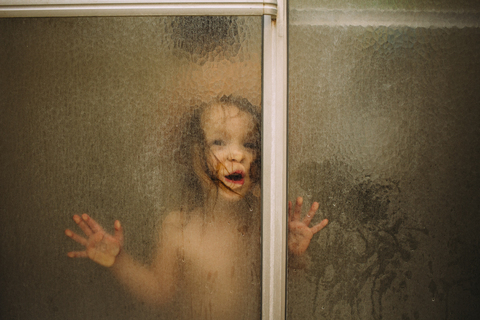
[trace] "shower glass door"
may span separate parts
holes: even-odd
[[[188,16],[138,17],[36,17],[0,19],[0,221],[1,319],[261,319],[261,272],[260,137],[262,91],[262,16]],[[103,258],[75,259],[67,258],[67,252],[83,250],[82,241],[73,241],[64,232],[68,229],[86,238],[95,230],[91,218],[113,237],[121,226],[125,240],[117,259],[126,251],[132,262],[126,270],[102,267]],[[250,182],[249,189],[241,189],[235,177],[225,174],[236,182],[231,185],[219,175],[221,170],[230,170],[223,158],[208,145],[207,123],[231,123],[236,120],[234,128],[221,126],[238,150],[253,157],[249,163],[242,162],[242,181]],[[217,210],[225,194],[237,197],[227,221],[208,210]],[[168,289],[155,290],[161,285],[138,278],[150,275]],[[212,153],[225,168],[210,168]],[[77,228],[73,215],[82,220]],[[160,274],[167,269],[172,279]],[[98,246],[112,244],[105,239]]]
[[[330,223],[313,237],[305,255],[289,255],[287,319],[474,319],[478,313],[480,281],[478,270],[480,266],[479,210],[480,206],[480,110],[477,105],[480,100],[480,8],[477,1],[394,1],[320,1],[291,0],[289,6],[288,199],[292,201],[303,195],[304,216],[312,202],[318,202],[319,207],[312,225],[327,217]]]

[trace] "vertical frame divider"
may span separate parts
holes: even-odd
[[[287,248],[286,244],[287,214],[286,210],[287,196],[286,192],[287,174],[287,23],[287,15],[286,0],[278,0],[277,5],[277,19],[264,15],[263,66],[263,125],[262,160],[263,175],[262,180],[262,207],[263,211],[262,250],[262,320],[284,320],[286,311],[286,262]]]

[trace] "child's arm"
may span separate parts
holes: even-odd
[[[321,222],[309,228],[309,225],[319,207],[319,203],[314,202],[304,219],[301,221],[301,210],[303,202],[303,198],[299,196],[296,200],[295,208],[292,214],[292,203],[288,201],[288,226],[289,230],[288,235],[288,246],[290,253],[296,256],[303,254],[307,249],[314,234],[324,228],[328,223],[327,219],[322,220]]]
[[[164,303],[170,300],[174,294],[177,275],[177,249],[175,245],[178,235],[176,228],[172,223],[168,223],[168,216],[162,230],[161,242],[155,258],[154,263],[150,266],[145,266],[137,262],[122,249],[123,243],[123,230],[118,220],[114,222],[115,232],[113,236],[105,232],[101,226],[94,220],[85,213],[81,216],[75,215],[73,219],[86,235],[86,238],[80,236],[68,229],[65,231],[66,235],[85,247],[85,251],[77,251],[69,252],[68,256],[74,258],[89,258],[95,262],[106,267],[110,267],[119,280],[133,292],[135,296],[148,303],[156,305]]]

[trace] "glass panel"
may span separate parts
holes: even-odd
[[[0,19],[0,172],[0,272],[1,300],[0,319],[260,319],[260,131],[259,105],[261,100],[261,17],[144,17],[126,18]],[[73,250],[80,250],[69,255],[87,255],[92,259],[71,259],[66,255]],[[88,240],[71,241],[72,231]],[[105,228],[107,235],[95,226],[92,219]],[[72,220],[73,214],[77,220],[89,237]]]
[[[294,202],[296,196],[304,196],[305,208],[316,200],[320,205],[312,225],[328,217],[330,223],[314,236],[305,255],[289,255],[287,319],[476,319],[480,298],[479,257],[480,161],[479,109],[480,59],[480,27],[461,28],[394,26],[386,27],[375,21],[366,27],[349,24],[326,24],[302,21],[300,15],[289,27],[289,163],[288,198]],[[463,23],[461,14],[456,21]]]

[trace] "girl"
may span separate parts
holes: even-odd
[[[83,246],[86,250],[69,252],[68,257],[87,257],[101,265],[109,267],[119,280],[139,298],[154,305],[175,304],[177,318],[194,319],[257,319],[261,317],[260,307],[261,295],[260,280],[261,276],[260,227],[260,111],[245,99],[225,96],[208,104],[204,104],[194,110],[193,115],[188,118],[181,136],[181,146],[176,152],[177,160],[185,166],[185,207],[178,211],[170,213],[164,220],[153,262],[148,266],[141,265],[123,250],[123,232],[119,220],[114,222],[115,233],[110,235],[88,215],[74,215],[73,219],[85,234],[84,238],[67,229],[65,234]],[[327,219],[312,228],[307,227],[319,205],[314,203],[304,220],[300,220],[302,199],[298,197],[294,212],[289,202],[289,247],[292,254],[299,255],[305,251],[313,234],[327,225]]]

